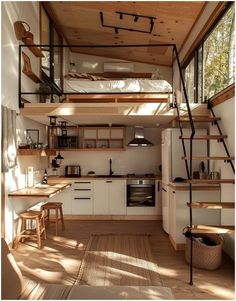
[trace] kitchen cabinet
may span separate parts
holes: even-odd
[[[101,215],[126,215],[126,180],[113,180],[107,179],[105,180],[94,180],[94,214]]]
[[[73,183],[72,187],[72,191],[71,208],[72,214],[79,215],[89,215],[93,214],[93,181],[91,180],[74,180]]]
[[[61,202],[62,204],[63,214],[68,215],[72,214],[71,213],[71,207],[72,191],[72,187],[69,188],[54,196],[50,201],[55,202]]]
[[[185,190],[179,190],[179,187],[170,186],[169,189],[169,236],[172,243],[177,250],[183,248],[183,244],[185,244],[186,240],[185,236],[182,234],[184,227],[189,224],[189,209],[186,204],[189,200],[189,193],[187,185]],[[220,220],[220,209],[211,210],[195,209],[193,220],[193,224],[199,224],[210,225],[219,224]],[[208,201],[213,199],[220,202],[220,190],[216,188],[209,188],[209,190],[202,191],[197,189],[193,187],[193,202],[199,201],[199,199],[204,202],[204,201]]]
[[[82,148],[89,149],[123,149],[124,147],[125,134],[124,127],[85,127],[81,129],[84,131],[83,132],[82,139]]]

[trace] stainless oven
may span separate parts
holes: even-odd
[[[127,182],[127,206],[130,207],[155,207],[155,180],[153,179],[128,179]]]

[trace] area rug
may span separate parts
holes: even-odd
[[[162,285],[161,279],[158,273],[158,267],[156,263],[154,263],[151,252],[151,247],[149,239],[150,235],[136,234],[106,234],[104,235],[92,235],[87,246],[84,257],[81,264],[77,279],[74,284],[78,285],[101,286],[155,286]]]

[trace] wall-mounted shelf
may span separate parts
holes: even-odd
[[[37,57],[44,57],[43,53],[42,52],[38,47],[34,46],[30,46],[28,47],[33,54]],[[22,38],[22,42],[23,41],[25,45],[35,45],[32,39],[28,38]]]
[[[34,73],[31,71],[27,71],[23,70],[22,72],[32,80],[36,83],[42,83],[41,79]]]
[[[52,149],[18,149],[17,151],[17,155],[20,156],[55,156],[56,154],[56,150]]]

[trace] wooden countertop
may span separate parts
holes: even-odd
[[[206,185],[202,184],[201,185],[197,184],[193,184],[192,186],[192,190],[195,191],[211,191],[220,190],[220,185],[216,184],[211,185],[207,184]],[[185,182],[171,182],[167,185],[171,188],[177,191],[178,190],[185,191],[189,191],[189,183]]]
[[[55,182],[55,180],[60,181],[64,181],[64,180],[68,181],[83,180],[92,179],[90,180],[95,180],[102,179],[100,180],[107,179],[112,179],[116,180],[121,179],[140,179],[140,177],[134,177],[136,176],[130,177],[129,177],[125,175],[121,176],[117,176],[117,178],[114,174],[112,177],[106,176],[104,174],[104,178],[103,176],[88,176],[74,177],[56,176],[49,176],[48,179],[49,183],[50,181]],[[157,175],[153,177],[148,177],[145,179],[150,179],[161,180],[161,176]]]
[[[56,184],[50,183],[52,184],[39,184],[34,187],[30,188],[26,188],[15,191],[9,193],[8,196],[13,197],[45,197],[49,198],[55,195],[56,194],[61,192],[72,185],[71,183],[54,183]]]

